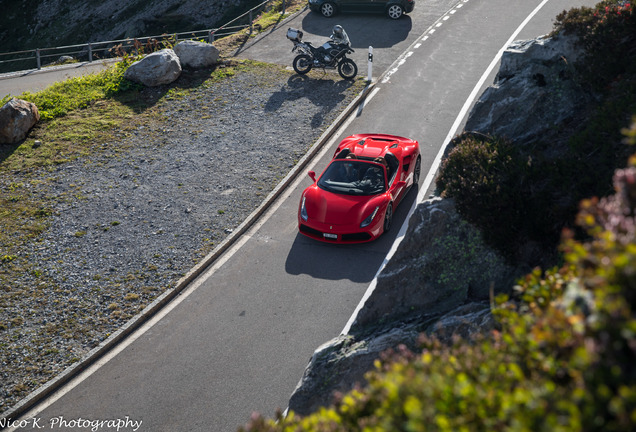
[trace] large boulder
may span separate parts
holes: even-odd
[[[374,369],[374,362],[382,357],[388,352],[400,352],[406,349],[417,353],[421,333],[433,334],[443,342],[450,343],[458,336],[469,339],[476,334],[482,334],[493,329],[495,324],[488,301],[463,305],[443,315],[423,315],[408,322],[393,323],[367,334],[342,335],[324,344],[316,350],[289,401],[288,408],[297,414],[307,415],[322,407],[326,407],[335,402],[337,395],[346,393],[358,386],[366,385],[365,373]]]
[[[15,144],[25,139],[28,132],[40,119],[40,114],[35,104],[19,99],[13,98],[0,108],[0,144]]]
[[[124,78],[144,85],[150,87],[154,87],[171,83],[178,79],[182,71],[181,65],[178,57],[172,49],[164,49],[148,55],[129,66],[124,74]]]
[[[533,40],[517,41],[510,45],[503,54],[499,71],[493,84],[481,96],[469,115],[465,130],[479,132],[512,140],[521,145],[535,140],[556,127],[574,121],[578,113],[585,109],[593,99],[593,95],[581,88],[575,77],[574,65],[583,53],[573,37],[565,35],[551,37],[541,37]]]
[[[378,276],[376,286],[357,316],[352,331],[358,331],[365,327],[371,327],[388,322],[398,322],[420,314],[438,314],[445,313],[467,302],[486,300],[490,298],[492,292],[497,293],[509,290],[520,270],[510,266],[496,251],[485,244],[479,230],[467,222],[456,212],[454,200],[435,198],[419,204],[410,219],[408,230],[393,256]]]
[[[398,350],[400,346],[415,348],[419,335],[422,330],[419,326],[410,325],[399,328],[387,329],[383,332],[372,335],[365,339],[359,339],[354,336],[342,335],[324,344],[315,351],[299,383],[293,393],[288,404],[289,410],[301,415],[307,415],[322,407],[326,407],[334,403],[334,396],[336,392],[345,393],[354,388],[356,384],[365,385],[364,374],[373,369],[374,361],[379,358],[382,353],[390,349]]]
[[[187,40],[178,43],[174,48],[174,50],[180,60],[182,67],[199,68],[210,67],[218,62],[219,54],[219,50],[211,44],[197,41]]]

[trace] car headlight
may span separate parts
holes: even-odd
[[[361,228],[364,228],[371,224],[379,209],[379,206],[375,208],[375,209],[360,225]]]
[[[302,197],[300,213],[302,220],[307,221],[308,219],[308,215],[306,210],[305,203],[306,197],[304,196]]]

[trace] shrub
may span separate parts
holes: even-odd
[[[443,196],[455,198],[458,210],[466,219],[480,227],[484,232],[486,240],[498,247],[499,249],[510,253],[519,242],[515,230],[523,225],[523,220],[526,216],[523,190],[528,173],[528,161],[523,161],[520,152],[508,141],[478,134],[464,134],[456,139],[456,145],[442,164],[436,183],[437,188],[443,192]]]
[[[586,58],[577,65],[586,81],[596,90],[603,90],[622,74],[627,73],[632,74],[636,72],[633,59],[636,54],[636,16],[633,3],[625,0],[607,0],[599,2],[594,8],[583,7],[563,12],[556,17],[555,30],[570,33],[577,35],[586,52]]]

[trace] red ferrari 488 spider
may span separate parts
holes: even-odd
[[[373,240],[390,229],[394,210],[404,197],[409,189],[419,181],[421,166],[421,159],[418,141],[407,138],[384,134],[357,134],[346,138],[340,143],[331,162],[318,179],[313,171],[308,172],[314,184],[305,189],[302,195],[298,212],[299,231],[303,234],[317,240],[335,243],[359,243]]]

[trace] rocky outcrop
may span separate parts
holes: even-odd
[[[130,65],[124,74],[124,78],[150,87],[154,87],[171,83],[179,77],[182,71],[181,65],[178,57],[172,49],[164,49],[153,53]]]
[[[500,69],[493,84],[482,94],[469,116],[465,129],[515,140],[515,144],[522,145],[544,135],[557,126],[571,122],[593,100],[593,96],[582,88],[575,78],[573,65],[583,53],[573,37],[557,36],[515,42],[509,46],[502,56]]]
[[[289,401],[289,409],[298,414],[307,415],[322,406],[329,406],[333,401],[334,392],[346,392],[352,389],[358,383],[364,383],[364,374],[373,368],[373,362],[386,350],[395,348],[402,344],[414,348],[420,333],[423,329],[418,323],[395,328],[388,329],[367,339],[360,338],[350,335],[343,335],[324,344],[315,351],[302,378]]]
[[[420,333],[434,334],[444,341],[450,341],[456,335],[466,337],[492,329],[494,325],[489,300],[493,293],[509,290],[518,271],[510,266],[493,250],[482,243],[479,231],[466,222],[456,213],[454,201],[436,198],[420,204],[411,218],[404,239],[387,265],[378,277],[375,289],[365,303],[349,333],[326,343],[315,352],[299,384],[290,399],[289,409],[300,414],[307,414],[332,402],[334,392],[348,392],[358,383],[364,384],[364,374],[373,368],[374,361],[387,349],[399,350],[402,345],[415,351]]]
[[[98,2],[88,2],[84,0],[29,0],[28,5],[29,13],[12,15],[14,28],[0,28],[4,51],[11,51],[31,47],[58,46],[99,41],[107,41],[156,35],[169,34],[197,29],[211,29],[226,22],[218,22],[230,14],[236,17],[254,5],[247,0],[231,0],[204,2],[197,0],[163,0],[150,2],[146,0],[110,0]]]
[[[318,348],[312,357],[298,385],[290,399],[288,408],[297,414],[304,415],[310,414],[319,408],[328,406],[333,403],[338,393],[346,393],[354,388],[365,384],[365,374],[374,368],[374,362],[389,350],[397,352],[407,349],[417,352],[418,341],[422,333],[434,334],[443,341],[450,342],[455,336],[468,337],[494,328],[495,322],[492,316],[488,302],[479,302],[460,306],[444,315],[424,315],[407,322],[398,322],[365,335],[354,333],[337,337]]]
[[[29,131],[40,119],[40,114],[35,104],[19,99],[13,98],[0,109],[0,144],[15,144],[25,139]]]
[[[352,331],[380,323],[400,321],[421,313],[434,314],[445,313],[469,301],[489,300],[491,289],[495,293],[508,290],[518,272],[515,268],[509,267],[497,252],[483,243],[480,231],[462,219],[456,211],[454,200],[436,198],[419,205],[411,217],[407,233],[393,256],[378,277],[375,289],[358,315]]]
[[[191,40],[187,40],[178,43],[174,48],[174,50],[180,61],[182,67],[199,68],[212,66],[218,62],[219,54],[219,50],[211,44]]]

